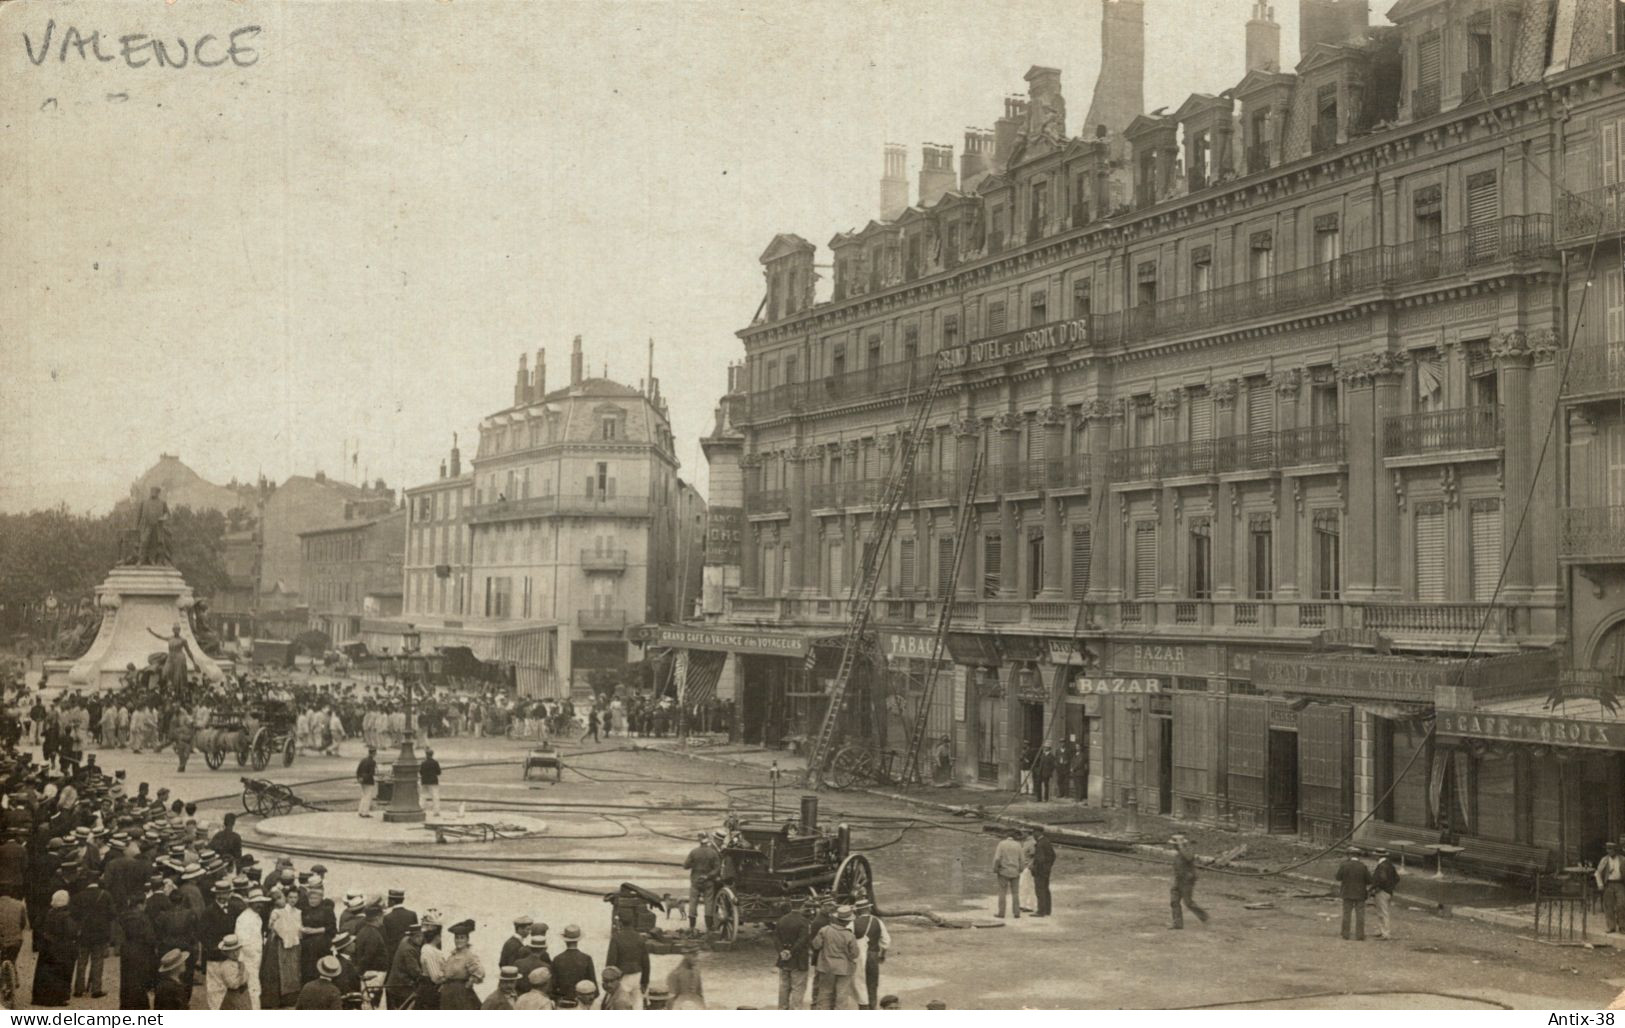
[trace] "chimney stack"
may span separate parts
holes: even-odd
[[[532,387],[531,392],[532,402],[541,402],[545,397],[546,388],[545,373],[545,349],[539,348],[536,353],[531,376]]]
[[[953,189],[956,182],[952,145],[925,143],[922,149],[922,164],[918,179],[918,205],[925,207],[935,203],[947,192]]]
[[[458,438],[456,433],[454,433],[453,440],[453,445],[450,452],[450,466],[449,471],[451,477],[459,477],[461,472],[460,451],[458,447]]]
[[[1145,112],[1144,87],[1145,25],[1143,0],[1104,0],[1102,24],[1102,62],[1082,134],[1093,137],[1103,125],[1110,136],[1112,157],[1125,157],[1127,148],[1121,134],[1131,122]]]
[[[438,477],[444,480],[447,476],[447,463],[444,459],[440,462],[439,469],[439,473]]]
[[[583,381],[583,367],[582,338],[579,334],[573,338],[571,360],[571,386],[577,386]]]
[[[514,393],[514,406],[524,405],[528,400],[529,378],[527,370],[527,359],[523,352],[520,356]]]
[[[902,145],[889,143],[884,147],[884,168],[880,191],[880,221],[896,220],[908,206],[908,186],[906,172],[906,149]]]
[[[1274,72],[1280,70],[1280,56],[1281,28],[1274,18],[1273,7],[1265,0],[1255,0],[1253,12],[1246,26],[1245,46],[1246,62],[1245,73],[1257,70]]]
[[[1357,42],[1363,39],[1369,27],[1369,0],[1299,0],[1300,62],[1315,45]]]
[[[960,159],[960,169],[959,192],[968,193],[990,172],[994,143],[994,134],[991,130],[966,127],[964,134],[964,149]]]
[[[1004,115],[996,121],[994,131],[994,148],[992,160],[992,170],[1001,173],[1005,170],[1014,147],[1016,139],[1026,120],[1028,101],[1026,97],[1019,95],[1009,95],[1004,98]]]

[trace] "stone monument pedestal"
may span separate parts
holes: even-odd
[[[96,638],[84,656],[75,661],[67,676],[69,688],[117,689],[128,664],[145,667],[150,654],[164,651],[174,627],[178,625],[197,665],[188,671],[215,683],[223,679],[223,671],[213,659],[204,654],[192,632],[188,611],[195,597],[178,569],[167,565],[116,566],[102,585],[96,588],[96,603],[104,615]]]

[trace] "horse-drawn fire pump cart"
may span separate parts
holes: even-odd
[[[286,701],[266,700],[247,711],[216,711],[211,714],[208,725],[196,733],[194,745],[211,769],[220,769],[229,753],[234,756],[239,767],[250,766],[256,771],[263,771],[270,763],[273,756],[280,753],[283,767],[292,766],[297,752],[296,715]]]

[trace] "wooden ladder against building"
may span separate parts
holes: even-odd
[[[927,784],[928,779],[918,763],[924,748],[930,709],[937,677],[952,619],[953,605],[963,559],[968,548],[975,503],[984,456],[982,449],[978,448],[962,498],[950,571],[945,590],[940,600],[932,654],[927,669],[906,755],[901,767],[905,783]]]
[[[939,365],[933,370],[908,429],[900,441],[898,460],[879,503],[879,515],[872,544],[864,546],[861,573],[849,596],[849,622],[844,633],[841,658],[824,717],[809,753],[806,781],[807,788],[821,787],[823,774],[832,756],[852,673],[863,650],[872,606],[900,509],[908,495],[915,459],[940,387],[943,370]]]

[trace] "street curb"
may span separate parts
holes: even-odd
[[[1041,826],[1052,831],[1057,830],[1046,823],[1004,814],[990,814],[975,806],[944,803],[878,788],[864,788],[856,790],[875,797],[955,815],[972,814],[989,823],[1029,828]],[[1453,907],[1447,915],[1505,929],[1528,929],[1528,918],[1486,908]],[[754,762],[731,759],[725,756],[650,747],[633,748],[686,757],[695,760],[763,771],[762,767]],[[1276,872],[1277,877],[1326,888],[1329,893],[1338,886],[1334,880],[1294,871]],[[1171,859],[1174,850],[1163,846],[1141,843],[1132,845],[1133,851],[1141,856]],[[1408,909],[1435,912],[1438,906],[1396,895],[1395,905]],[[1239,862],[1228,865],[1238,870],[1267,873],[1269,868]],[[1610,945],[1603,942],[1594,944],[1600,948]]]

